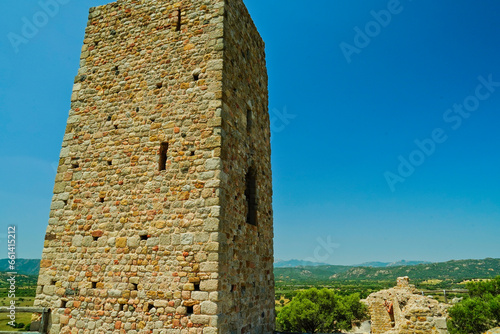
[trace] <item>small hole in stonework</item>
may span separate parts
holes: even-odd
[[[231,292],[237,291],[236,290],[236,285],[232,285],[231,288]]]
[[[65,206],[66,204],[67,206],[68,200],[63,200]]]
[[[196,155],[195,154],[195,151],[191,151],[190,154],[192,156]]]
[[[200,291],[200,284],[199,283],[195,283],[194,286],[194,291]]]
[[[194,312],[194,310],[193,306],[187,306],[186,309],[187,309],[187,313],[188,315],[192,315]]]
[[[68,301],[62,300],[61,301],[61,308],[66,308],[67,302]]]
[[[265,317],[265,313],[263,312],[261,315],[262,319],[263,318]]]
[[[154,305],[152,304],[148,304],[148,311],[151,312],[151,311],[154,307]]]
[[[155,118],[150,118],[150,120],[153,124],[155,122]]]
[[[163,85],[160,81],[160,83],[157,83],[156,86],[158,89],[163,87],[161,86]]]
[[[113,36],[116,35],[116,32],[113,28],[110,32],[112,36],[113,34]]]
[[[104,203],[105,198],[101,197],[100,196],[99,201],[100,203]]]
[[[108,116],[107,119],[107,121],[111,121],[112,120],[112,116]]]
[[[96,47],[99,43],[99,41],[95,41],[94,44]]]
[[[118,129],[118,125],[114,125],[114,128],[117,129]]]
[[[140,108],[138,106],[136,109],[136,112],[139,112],[140,110]]]
[[[92,288],[95,289],[97,288],[97,282],[92,282]]]
[[[138,284],[134,283],[132,283],[133,287],[133,290],[137,291],[138,289]]]
[[[141,235],[140,238],[142,240],[148,240],[149,236],[148,238],[148,235]]]
[[[110,160],[106,162],[108,163],[107,164],[110,166],[112,165],[112,161]]]
[[[77,163],[73,163],[72,166],[72,168],[79,168],[79,164]]]
[[[94,241],[98,241],[99,237],[95,236],[93,238]]]
[[[200,80],[199,79],[199,74],[193,74],[193,79],[196,81]]]
[[[57,281],[53,279],[51,281],[51,285],[55,285]]]

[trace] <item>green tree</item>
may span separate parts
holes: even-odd
[[[484,300],[475,296],[474,298],[468,298],[449,309],[449,314],[451,318],[448,322],[448,329],[451,334],[481,334],[491,328],[491,316],[488,303]]]
[[[449,309],[449,314],[451,318],[448,322],[448,328],[451,334],[478,334],[483,333],[489,329],[500,325],[500,275],[494,279],[488,281],[472,282],[467,284],[470,297],[455,305]]]
[[[495,296],[500,295],[500,276],[498,276],[491,280],[475,282],[469,282],[466,286],[469,291],[469,295],[472,297],[483,297],[489,295]]]
[[[326,289],[319,290],[315,288],[298,292],[295,298],[280,311],[277,318],[277,323],[281,330],[288,331],[296,331],[310,333],[315,333],[320,332],[331,333],[340,330],[347,330],[351,329],[353,320],[363,320],[366,316],[366,307],[361,303],[357,294],[345,297],[337,295],[334,291]]]

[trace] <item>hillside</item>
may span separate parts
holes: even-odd
[[[40,267],[40,259],[16,259],[16,271],[18,274],[29,275],[34,275],[38,276],[39,271]],[[0,259],[0,272],[7,272],[9,271],[8,266],[8,259]]]
[[[36,286],[38,277],[36,276],[30,275],[32,276],[24,275],[17,275],[15,276],[16,282],[16,288],[29,287]],[[7,281],[11,276],[6,273],[2,272],[0,272],[0,289],[7,289],[10,285],[11,284]]]
[[[285,281],[297,283],[306,283],[316,281],[326,282],[334,280],[341,281],[381,281],[386,280],[395,281],[397,277],[404,276],[408,276],[413,280],[427,280],[432,279],[460,281],[473,278],[490,278],[500,275],[500,259],[493,259],[490,258],[482,260],[456,260],[440,263],[435,263],[421,264],[413,266],[405,266],[385,267],[381,268],[371,267],[333,266],[308,267],[290,268],[275,268],[275,276],[277,281]]]

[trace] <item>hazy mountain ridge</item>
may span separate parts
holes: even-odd
[[[429,264],[433,262],[423,261],[412,261],[400,260],[402,261],[390,262],[369,262],[363,263],[359,265],[356,265],[356,267],[375,267],[379,268],[384,267],[408,266],[413,266],[421,264]]]
[[[407,265],[390,267],[369,267],[347,266],[325,266],[309,267],[287,268],[275,268],[275,276],[277,280],[296,281],[305,281],[360,280],[388,280],[395,281],[397,277],[404,276],[408,276],[414,280],[422,280],[435,279],[460,281],[475,278],[490,278],[500,275],[500,259],[493,259],[490,258],[482,260],[455,260],[439,263],[420,264],[412,266]]]
[[[16,259],[16,264],[15,262],[16,270],[15,270],[18,274],[27,275],[33,275],[38,276],[39,271],[40,267],[40,259]],[[0,259],[0,272],[10,272],[8,259]]]
[[[275,259],[274,266],[274,268],[289,268],[305,266],[309,266],[313,267],[318,266],[327,266],[330,264],[325,263],[315,262],[303,260],[295,260],[297,259],[287,260]]]
[[[331,266],[330,264],[318,262],[314,262],[305,260],[299,260],[295,259],[287,260],[275,259],[274,268],[283,268],[306,267]],[[415,266],[413,265],[432,263],[425,261],[411,261],[402,260],[395,262],[368,262],[357,265],[349,265],[349,267],[382,267],[407,266]]]

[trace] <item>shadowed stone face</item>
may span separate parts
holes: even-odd
[[[272,333],[274,328],[273,230],[271,198],[270,134],[264,45],[242,1],[238,0],[195,0],[187,1],[119,0],[115,3],[91,9],[61,152],[41,266],[35,305],[51,308],[50,333],[69,333],[73,331],[132,333]]]

